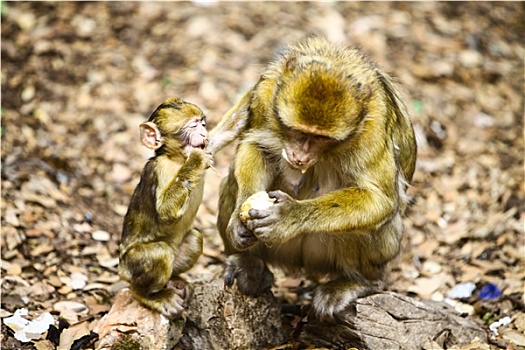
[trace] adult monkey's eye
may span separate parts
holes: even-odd
[[[329,137],[325,136],[323,136],[319,135],[315,137],[317,141],[321,142],[322,143],[328,143],[333,141],[333,139]]]

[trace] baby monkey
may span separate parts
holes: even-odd
[[[178,275],[188,270],[195,264],[203,249],[203,238],[201,233],[191,227],[203,196],[204,172],[212,163],[212,155],[204,150],[208,142],[205,114],[196,106],[176,98],[169,98],[157,107],[147,122],[140,124],[141,141],[146,147],[155,150],[155,155],[145,165],[139,182],[131,198],[128,210],[124,219],[120,252],[119,274],[122,279],[130,283],[130,288],[135,298],[144,305],[163,314],[171,320],[182,312],[186,291]]]

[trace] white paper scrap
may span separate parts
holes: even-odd
[[[28,320],[23,317],[28,315],[27,309],[24,308],[16,310],[13,316],[3,319],[3,323],[14,331],[14,337],[21,342],[27,342],[40,339],[43,333],[44,333],[48,330],[50,325],[54,324],[55,321],[52,315],[48,311],[42,314],[34,320]]]

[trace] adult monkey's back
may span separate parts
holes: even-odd
[[[413,129],[405,108],[390,77],[355,50],[334,45],[320,38],[310,37],[288,48],[270,64],[257,83],[225,117],[238,116],[246,119],[246,128],[242,135],[229,175],[221,185],[218,226],[228,255],[225,271],[226,284],[232,285],[236,279],[240,292],[249,295],[257,295],[269,289],[274,278],[265,263],[293,272],[301,272],[322,283],[314,291],[313,310],[319,319],[331,320],[353,300],[381,287],[388,271],[387,266],[399,254],[403,227],[402,218],[407,202],[405,192],[414,172],[416,157],[416,146]],[[240,205],[249,197],[258,191],[268,191],[277,202],[266,210],[250,209],[251,220],[244,225],[239,218]]]

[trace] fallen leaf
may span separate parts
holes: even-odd
[[[61,311],[59,317],[64,320],[69,324],[76,324],[79,320],[79,315],[76,311],[69,309],[65,309]]]
[[[50,340],[41,340],[39,341],[33,342],[34,347],[35,345],[36,350],[55,350],[56,347],[55,346]]]
[[[450,276],[442,273],[429,278],[422,277],[415,280],[415,284],[409,287],[409,291],[415,293],[424,298],[430,298],[432,294],[436,291],[441,287],[446,284],[449,279],[450,281]]]
[[[5,223],[9,224],[16,227],[19,226],[20,226],[20,222],[18,218],[18,211],[14,208],[7,208],[5,214],[4,219]]]
[[[29,295],[34,298],[39,298],[37,299],[45,298],[49,297],[49,295],[55,292],[55,289],[44,281],[36,281],[30,285],[29,291]]]
[[[70,310],[74,311],[78,313],[87,313],[87,306],[82,303],[73,301],[61,301],[54,304],[53,307],[55,311],[61,312],[65,310]]]
[[[5,318],[13,315],[14,314],[6,310],[2,309],[0,309],[0,318]]]
[[[461,350],[491,350],[491,347],[483,341],[476,337],[476,338],[471,341],[472,342],[457,349]],[[449,349],[455,349],[457,348],[453,347]]]
[[[523,312],[519,312],[515,317],[514,324],[518,331],[519,331],[525,334],[525,313]]]
[[[122,217],[124,217],[127,212],[128,208],[128,206],[119,204],[114,204],[112,208],[114,212],[118,215]]]
[[[452,306],[453,306],[457,313],[463,316],[464,315],[473,315],[475,314],[475,310],[474,306],[454,300],[445,297],[444,301],[448,304]]]
[[[28,310],[23,308],[15,311],[13,316],[3,319],[4,324],[14,331],[14,337],[21,342],[28,342],[32,340],[37,340],[41,338],[42,334],[48,330],[50,325],[54,324],[54,319],[51,314],[47,312],[42,314],[33,320],[29,320],[23,317],[28,315]]]
[[[70,285],[71,286],[73,290],[78,290],[83,289],[86,285],[88,278],[85,274],[78,272],[73,272],[75,273],[71,273],[70,278],[71,278]]]
[[[485,273],[493,272],[507,269],[507,267],[505,264],[498,260],[488,260],[472,259],[472,264],[476,266],[481,267],[485,270]]]
[[[113,165],[113,169],[112,171],[109,175],[108,180],[113,181],[111,182],[121,183],[128,182],[131,178],[132,173],[129,169],[129,167],[120,163],[116,163]]]
[[[7,269],[6,273],[9,275],[20,275],[22,272],[22,268],[19,264],[15,263],[12,263],[10,267]]]
[[[60,336],[60,342],[56,350],[70,350],[74,341],[81,338],[86,335],[90,334],[89,326],[87,322],[81,322],[68,328],[63,330]]]
[[[99,263],[102,267],[109,268],[115,267],[117,266],[119,262],[119,258],[117,257],[113,258],[103,258],[99,259]]]
[[[17,230],[16,228],[8,226],[3,226],[2,229],[2,238],[4,242],[5,240],[5,245],[9,251],[16,253],[17,252],[13,250],[16,248],[23,242],[27,239],[26,238],[23,233]],[[3,255],[3,258],[6,258],[4,253]]]
[[[55,275],[51,275],[47,280],[48,283],[52,286],[56,288],[58,288],[62,286],[63,284],[59,277]]]
[[[465,265],[460,267],[462,272],[460,276],[460,281],[458,282],[475,282],[475,283],[479,282],[484,275],[484,270],[481,269],[477,267],[469,265]]]
[[[475,284],[471,282],[464,282],[466,283],[461,283],[456,285],[447,293],[447,297],[452,299],[456,299],[469,298],[473,293],[476,288]]]
[[[97,245],[86,246],[80,253],[81,256],[85,256],[92,255],[99,253],[101,246],[97,244]]]
[[[92,227],[88,222],[84,222],[82,223],[73,225],[73,229],[75,232],[82,233],[88,233],[92,231]]]
[[[63,286],[57,290],[59,294],[64,295],[66,295],[72,292],[73,291],[72,287],[68,285],[65,285]]]
[[[32,193],[27,193],[23,195],[23,199],[28,202],[31,202],[39,204],[48,209],[56,208],[57,204],[55,200],[49,197]]]
[[[431,260],[426,260],[422,265],[423,271],[424,271],[432,275],[434,275],[441,272],[442,270],[442,266],[438,262]]]
[[[97,230],[92,232],[92,238],[97,241],[100,241],[105,242],[110,240],[111,236],[108,232],[100,230]]]
[[[51,252],[55,250],[55,246],[53,245],[49,245],[43,244],[35,247],[31,250],[30,254],[34,257],[46,254]]]
[[[89,283],[82,289],[85,291],[93,290],[97,289],[101,289],[105,290],[108,289],[108,285],[101,283]]]
[[[121,278],[117,275],[119,274],[109,273],[105,273],[96,278],[97,283],[98,282],[107,283],[115,283],[119,281],[120,279]]]
[[[525,347],[525,335],[514,330],[507,330],[502,333],[502,335],[503,339],[507,340],[518,346]]]

